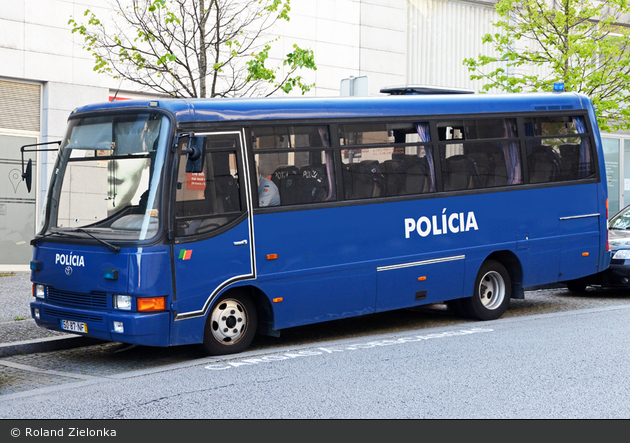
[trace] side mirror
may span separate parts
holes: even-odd
[[[30,194],[32,183],[32,159],[29,159],[26,168],[25,172],[22,174],[22,178],[26,183],[27,190]]]
[[[205,137],[191,136],[188,140],[186,151],[187,155],[186,160],[186,172],[198,173],[203,172],[204,157],[205,151]]]

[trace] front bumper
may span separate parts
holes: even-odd
[[[56,305],[40,301],[35,301],[30,304],[32,316],[38,326],[53,330],[73,333],[62,328],[62,319],[86,323],[87,329],[87,334],[75,333],[82,335],[108,341],[154,346],[170,346],[170,312],[143,313],[118,311],[114,312],[73,308],[64,306]],[[114,332],[114,322],[122,322],[124,329],[123,333]],[[39,319],[35,314],[36,308],[39,313]]]
[[[605,287],[611,287],[630,288],[630,260],[625,260],[613,259],[607,269],[601,273],[601,285]]]

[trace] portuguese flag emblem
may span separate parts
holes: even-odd
[[[192,254],[192,250],[188,250],[182,249],[181,251],[180,249],[179,259],[186,260],[190,259]]]

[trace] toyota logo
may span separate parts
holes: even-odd
[[[70,275],[72,274],[73,270],[71,266],[67,266],[65,269],[65,274],[69,276]]]

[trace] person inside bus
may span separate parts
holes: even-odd
[[[280,205],[280,197],[278,189],[276,185],[271,180],[266,178],[259,174],[258,177],[258,185],[259,207],[276,206]]]

